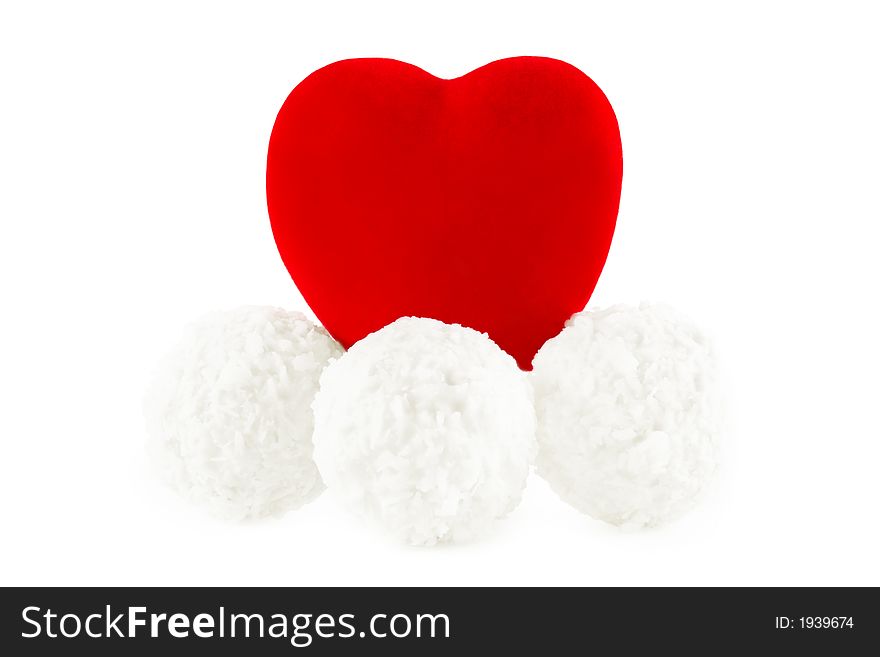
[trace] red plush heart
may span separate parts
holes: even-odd
[[[267,168],[268,207],[276,243],[285,264],[307,303],[331,334],[346,347],[402,316],[430,317],[485,331],[526,370],[540,345],[560,331],[568,317],[586,306],[607,256],[618,210],[623,160],[617,122],[608,100],[592,80],[569,64],[548,58],[519,57],[497,61],[452,80],[439,79],[412,65],[389,59],[356,59],[337,62],[312,73],[293,90],[281,108],[270,139]]]

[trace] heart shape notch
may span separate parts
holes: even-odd
[[[402,316],[429,317],[483,331],[528,370],[535,352],[587,303],[604,265],[616,223],[622,178],[622,153],[617,121],[609,101],[590,77],[563,61],[539,57],[517,57],[496,61],[455,79],[440,79],[410,64],[388,59],[350,59],[320,68],[296,86],[280,109],[270,139],[267,164],[267,201],[274,237],[285,265],[304,298],[326,329],[346,347]]]

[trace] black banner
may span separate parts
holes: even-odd
[[[792,650],[860,655],[879,646],[877,589],[805,588],[773,589],[625,588],[621,589],[303,588],[214,588],[186,589],[150,588],[23,588],[2,590],[0,646],[4,655],[60,655],[76,649],[90,655],[117,655],[143,651],[165,655],[225,654],[384,654],[431,655],[474,650],[550,653],[589,654],[601,645],[623,655],[646,649],[662,654],[713,654],[719,650],[756,650],[768,654]]]

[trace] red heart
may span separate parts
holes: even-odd
[[[430,317],[485,331],[526,370],[540,345],[560,331],[568,317],[586,306],[607,256],[618,210],[622,172],[622,157],[618,125],[608,100],[592,80],[569,64],[548,58],[520,57],[497,61],[452,80],[439,79],[412,65],[389,59],[355,59],[338,62],[315,71],[295,88],[281,107],[270,138],[267,168],[267,198],[273,231],[282,259],[307,303],[331,334],[346,347],[402,316]]]

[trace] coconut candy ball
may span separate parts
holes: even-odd
[[[213,313],[196,322],[172,354],[165,360],[149,391],[145,405],[150,449],[158,466],[174,488],[226,518],[239,519],[280,514],[312,500],[324,487],[312,457],[313,418],[311,408],[322,369],[333,358],[341,355],[342,347],[300,313],[265,307],[243,307],[230,311]]]
[[[327,486],[350,508],[382,526],[403,541],[416,546],[470,539],[518,506],[535,451],[535,419],[529,383],[515,361],[483,333],[431,319],[404,317],[362,339],[325,370],[313,406],[315,413],[315,459]]]
[[[718,441],[718,408],[713,357],[704,336],[686,319],[666,306],[643,304],[637,307],[616,306],[603,310],[579,312],[570,319],[561,333],[543,346],[534,359],[531,379],[534,387],[539,448],[536,472],[547,480],[562,499],[588,515],[625,528],[660,525],[681,515],[693,505],[716,469]]]

